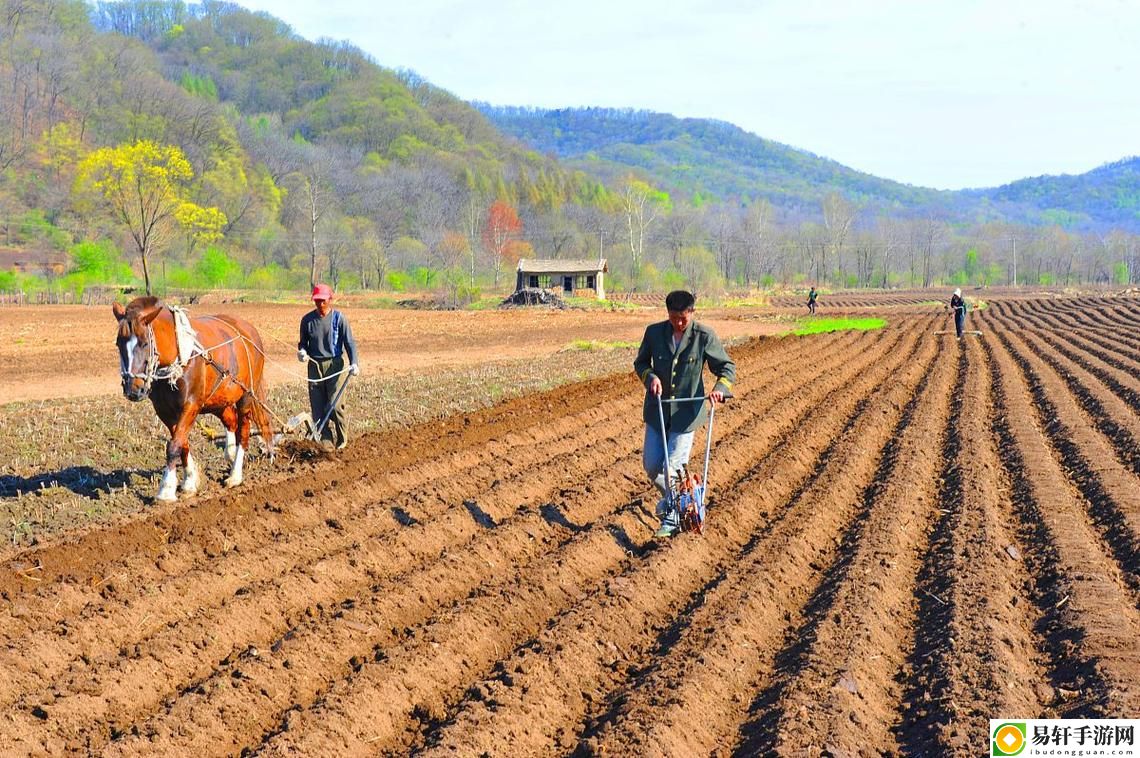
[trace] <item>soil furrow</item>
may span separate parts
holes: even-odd
[[[948,660],[952,654],[951,624],[954,614],[951,598],[953,576],[942,568],[953,562],[953,533],[956,523],[960,521],[964,498],[961,465],[962,438],[951,430],[942,436],[940,485],[938,491],[939,515],[934,524],[917,577],[913,599],[916,609],[915,636],[904,667],[900,673],[905,677],[898,736],[904,751],[914,753],[937,743],[943,723],[951,718],[948,712],[951,690]],[[957,378],[950,401],[950,417],[957,418],[961,415],[966,371],[966,352],[959,349]]]
[[[674,540],[666,550],[654,552],[638,570],[609,584],[621,583],[620,592],[578,605],[546,629],[533,644],[517,652],[502,666],[512,674],[513,687],[490,681],[495,705],[468,697],[451,722],[431,738],[441,751],[481,751],[510,738],[523,752],[574,748],[583,719],[592,704],[625,680],[627,667],[651,653],[652,645],[690,596],[708,582],[700,577],[717,576],[719,565],[743,548],[773,509],[779,509],[813,472],[818,456],[847,425],[867,395],[904,362],[916,344],[914,334],[906,335],[907,349],[888,351],[894,360],[869,367],[848,387],[830,396],[816,416],[809,413],[778,433],[786,442],[727,496],[701,539]]]
[[[97,582],[122,570],[121,566],[153,566],[154,555],[173,545],[195,547],[204,552],[219,544],[227,529],[249,527],[248,520],[269,518],[259,512],[264,502],[302,500],[304,489],[320,494],[334,489],[332,481],[355,481],[375,466],[375,460],[386,460],[388,470],[398,470],[465,449],[476,450],[516,429],[527,428],[535,415],[551,407],[555,397],[560,411],[593,407],[599,395],[618,394],[610,376],[552,391],[525,396],[470,414],[461,414],[401,430],[366,435],[336,458],[307,466],[298,466],[296,479],[255,484],[193,502],[189,509],[185,503],[156,508],[154,512],[112,528],[101,529],[19,554],[20,563],[41,566],[34,584],[18,571],[7,567],[0,573],[0,591],[7,600],[26,592],[53,591],[59,582]],[[321,506],[334,508],[341,499],[329,497]]]
[[[341,651],[341,666],[345,671],[349,670],[350,664],[349,659],[353,657],[361,658],[373,647],[378,644],[387,644],[391,640],[374,640],[364,647],[360,639],[355,639],[347,641],[339,639],[336,632],[330,633],[325,640],[319,632],[315,634],[320,643],[314,645],[314,651],[306,650],[302,655],[293,652],[294,670],[305,665],[305,655],[320,661],[335,658],[335,651]],[[637,457],[631,453],[622,463],[620,467],[600,462],[595,458],[586,460],[582,468],[569,467],[564,470],[564,477],[568,477],[571,481],[589,479],[588,473],[593,470],[610,470],[621,477],[623,481],[635,481],[634,490],[641,489],[640,478],[635,474],[638,470]],[[163,717],[160,721],[176,721],[183,716],[186,710],[210,712],[216,708],[213,695],[218,692],[229,695],[228,689],[211,688],[208,681],[202,685],[208,690],[211,697],[195,699],[191,698],[192,704],[171,709],[169,715]],[[326,670],[320,664],[308,667],[314,672],[313,685],[307,685],[313,693],[318,692],[327,685],[326,680],[315,674]],[[374,614],[369,614],[369,618],[352,622],[357,625],[382,627],[386,629],[386,622],[376,618]],[[570,511],[566,514],[572,518],[583,520],[591,520],[599,514],[593,513],[578,513]],[[279,670],[270,673],[262,679],[273,680],[275,675],[277,679],[288,678],[291,674]],[[259,726],[264,723],[264,718],[251,719],[254,723],[249,729],[259,729],[258,734],[267,727]],[[163,732],[161,725],[145,726],[145,730],[149,735]],[[465,575],[461,574],[466,582],[475,581],[479,576],[478,572],[469,572]],[[219,680],[225,677],[225,668],[211,675],[211,680]],[[631,492],[622,492],[618,499],[623,503],[633,496]],[[293,642],[302,646],[301,638],[314,636],[296,633]],[[773,386],[786,385],[789,392],[793,384],[782,378]],[[246,665],[250,678],[257,678],[257,672],[252,670],[256,666]],[[266,657],[258,660],[257,665],[271,665],[272,660]],[[424,609],[416,618],[422,618],[430,613],[433,605]],[[308,702],[303,699],[298,701],[299,693],[294,687],[294,704]],[[636,419],[636,410],[625,415],[626,421]],[[635,435],[627,432],[627,444],[631,444]],[[276,692],[281,690],[280,682],[271,682]],[[464,518],[459,519],[461,523],[470,523],[471,519],[464,514]],[[728,427],[732,431],[734,419],[730,416]],[[334,676],[333,671],[339,671],[335,666],[325,677]],[[201,720],[192,713],[190,717],[194,720]],[[589,497],[596,497],[598,487],[594,487],[595,493]],[[446,595],[438,601],[443,602],[450,596]],[[315,650],[330,651],[326,653],[316,652]],[[746,393],[742,398],[749,398]],[[225,708],[224,704],[216,707]],[[232,697],[240,697],[237,693]],[[227,721],[227,726],[233,727]],[[501,533],[496,529],[495,534]],[[358,615],[364,611],[357,611]],[[426,525],[430,528],[431,524]]]
[[[941,503],[942,514],[932,534],[913,601],[918,609],[913,646],[908,655],[906,694],[895,729],[903,752],[920,753],[933,749],[942,754],[975,754],[978,738],[988,730],[988,719],[1005,706],[1035,705],[1033,685],[1040,680],[1041,670],[1033,655],[1038,641],[1027,631],[1037,619],[1024,606],[1001,604],[991,608],[991,598],[1007,591],[1008,583],[1027,582],[1027,572],[1007,563],[1021,552],[1007,538],[1009,531],[999,510],[1004,484],[994,440],[990,432],[990,406],[986,401],[988,369],[984,349],[968,342],[960,357],[960,380],[951,403],[953,424],[944,440]],[[1011,693],[1006,686],[1020,682],[1024,689]]]
[[[1041,623],[1041,613],[1033,604],[1020,599],[1032,591],[1031,569],[1024,557],[1033,548],[1019,539],[1008,474],[1003,468],[993,430],[992,373],[984,350],[971,344],[961,412],[955,432],[965,443],[960,449],[961,499],[952,537],[953,548],[952,563],[940,569],[954,577],[948,599],[953,609],[950,634],[955,643],[946,664],[948,681],[946,710],[953,716],[946,728],[937,734],[938,743],[948,754],[965,756],[977,753],[978,735],[988,733],[988,719],[1002,714],[1041,715],[1053,698],[1047,683],[1052,677],[1048,657],[1039,652],[1047,644],[1035,631]]]
[[[1104,332],[1108,332],[1108,336],[1116,336],[1126,343],[1136,347],[1137,340],[1126,333],[1122,333],[1122,327],[1126,329],[1140,326],[1140,321],[1128,308],[1106,306],[1106,301],[1100,300],[1089,304],[1088,308],[1072,308],[1060,309],[1053,303],[1042,301],[1036,304],[1035,310],[1044,316],[1054,315],[1064,320],[1065,324],[1078,326],[1084,330]]]
[[[1085,330],[1070,330],[1058,329],[1032,314],[1025,314],[1022,319],[1030,322],[1035,329],[1041,332],[1050,334],[1056,339],[1062,340],[1076,349],[1089,353],[1105,364],[1121,371],[1126,379],[1124,383],[1134,395],[1140,387],[1140,382],[1135,381],[1135,377],[1140,373],[1140,357],[1133,351],[1122,349],[1120,341],[1113,338],[1100,337]]]
[[[417,651],[409,658],[405,655],[382,667],[369,667],[350,684],[329,697],[320,710],[294,728],[271,743],[271,752],[281,752],[287,750],[281,745],[292,745],[294,750],[298,744],[317,744],[324,740],[333,739],[339,744],[360,746],[362,740],[376,739],[379,746],[390,745],[392,739],[399,736],[400,730],[386,738],[379,735],[370,737],[361,733],[362,725],[371,723],[375,717],[392,718],[391,712],[412,725],[410,736],[438,721],[434,705],[446,699],[446,693],[450,689],[452,700],[457,699],[471,683],[471,678],[461,678],[453,683],[433,681],[427,676],[399,698],[377,702],[371,696],[371,691],[392,676],[390,670],[406,671],[409,666],[430,667],[434,658],[433,651]],[[718,446],[717,481],[730,482],[747,462],[746,457],[719,454],[722,448]],[[501,651],[497,649],[485,649],[484,671],[488,674]],[[844,366],[841,375],[829,380],[840,387],[857,365]],[[503,613],[530,615],[525,605],[512,607]],[[741,439],[740,444],[755,449],[759,442],[755,437],[747,442]],[[475,666],[474,650],[465,652],[469,665]],[[424,709],[417,699],[431,702],[434,708]],[[757,409],[752,412],[757,421],[761,421],[763,410]],[[325,733],[336,723],[337,732],[331,736]],[[734,445],[729,440],[722,444],[731,451]],[[381,705],[385,708],[383,714],[372,713]],[[778,404],[775,413],[785,412]],[[515,648],[525,637],[515,641]],[[405,703],[402,710],[398,707],[401,702]],[[531,622],[544,620],[541,616]]]
[[[565,409],[570,417],[505,435],[506,441],[448,453],[444,458],[378,476],[363,473],[360,483],[344,483],[336,503],[310,502],[318,494],[310,490],[295,501],[264,505],[269,511],[284,514],[270,531],[273,539],[262,548],[248,532],[233,532],[224,554],[209,560],[197,549],[188,571],[174,568],[179,559],[166,553],[136,574],[123,570],[93,589],[66,584],[40,597],[19,598],[6,610],[13,615],[4,626],[8,643],[20,647],[23,659],[34,661],[36,671],[43,676],[51,664],[34,656],[36,645],[25,636],[34,633],[37,619],[51,609],[41,626],[52,630],[46,646],[54,651],[71,640],[58,638],[52,619],[72,614],[71,624],[85,636],[84,645],[100,643],[114,651],[124,642],[140,642],[136,626],[158,628],[230,598],[236,590],[251,591],[263,577],[275,577],[291,567],[304,566],[347,550],[381,526],[385,532],[400,524],[424,521],[458,503],[474,481],[495,481],[489,504],[494,509],[496,497],[509,510],[520,501],[545,499],[546,495],[533,489],[532,468],[551,464],[551,457],[576,458],[582,443],[570,433],[586,425],[604,436],[607,425],[616,429],[635,402],[626,391],[626,397],[586,409]],[[345,511],[341,503],[363,503]],[[86,648],[81,651],[88,658],[96,652]]]
[[[1111,444],[1094,430],[1056,374],[1033,356],[1015,334],[998,333],[1003,345],[1018,365],[1034,399],[1045,432],[1057,453],[1069,479],[1083,495],[1092,520],[1117,561],[1132,591],[1134,606],[1140,607],[1140,597],[1136,594],[1140,585],[1140,479],[1121,465],[1115,456]]]
[[[872,483],[863,492],[863,513],[843,539],[846,549],[813,594],[800,625],[794,628],[776,658],[774,679],[752,700],[750,719],[740,727],[735,753],[745,755],[777,751],[792,755],[825,748],[833,751],[871,749],[888,752],[896,747],[890,728],[902,694],[895,679],[905,659],[915,621],[912,594],[927,534],[937,514],[937,476],[940,460],[933,452],[945,431],[958,363],[951,357],[960,351],[956,341],[941,339],[938,363],[926,386],[918,387],[888,445]]]
[[[777,702],[767,686],[751,704],[741,694],[755,691],[770,679],[772,669],[791,662],[784,643],[791,630],[807,628],[816,611],[827,605],[845,570],[866,513],[867,493],[880,475],[888,474],[894,467],[894,438],[911,423],[918,397],[928,397],[927,384],[937,368],[936,343],[923,340],[920,350],[869,401],[866,412],[839,439],[818,477],[790,500],[785,517],[758,536],[731,563],[726,576],[695,611],[680,640],[657,651],[654,662],[628,686],[617,692],[595,739],[587,735],[587,745],[603,754],[696,754],[729,747],[743,735],[744,754],[764,754],[774,747],[759,731],[772,736],[771,724],[739,724]],[[763,744],[748,744],[754,735]]]
[[[335,560],[354,561],[363,543],[370,547],[405,542],[397,515],[423,523],[463,501],[464,485],[456,482],[458,472],[469,484],[488,484],[501,472],[500,486],[489,492],[482,507],[495,514],[527,500],[526,493],[541,501],[557,490],[556,482],[546,492],[534,490],[530,475],[533,467],[551,465],[571,469],[587,448],[552,441],[516,450],[509,461],[496,466],[494,459],[479,455],[478,471],[458,466],[443,478],[427,477],[421,468],[391,476],[382,485],[346,486],[339,489],[347,501],[365,504],[348,517],[302,503],[282,503],[273,507],[293,513],[301,523],[282,531],[279,538],[264,547],[246,546],[242,534],[233,534],[231,547],[203,570],[195,569],[150,586],[146,578],[122,573],[103,586],[101,603],[90,602],[68,623],[69,633],[62,640],[53,619],[69,615],[62,608],[43,620],[42,602],[29,606],[17,600],[11,611],[27,624],[24,629],[10,627],[5,634],[7,644],[20,649],[18,656],[0,656],[0,663],[12,674],[0,696],[0,705],[9,705],[17,694],[38,688],[58,674],[67,662],[82,658],[87,668],[118,656],[119,648],[148,641],[155,634],[178,635],[187,624],[216,624],[209,612],[228,604],[226,614],[235,613],[234,604],[248,604],[267,591],[273,592],[290,574],[304,582],[311,566]],[[611,446],[621,427],[600,415],[583,419],[598,427],[601,439]],[[423,560],[422,551],[403,549],[398,553],[410,561]],[[285,616],[300,610],[287,603],[279,609]],[[421,488],[411,488],[417,478],[426,479]],[[142,594],[131,593],[130,587],[142,588]]]
[[[1012,358],[1000,346],[982,343],[994,368],[996,420],[995,428],[1001,440],[1000,451],[1014,484],[1015,500],[1032,550],[1040,554],[1035,587],[1040,594],[1035,600],[1044,610],[1042,636],[1046,638],[1058,689],[1078,695],[1057,709],[1070,716],[1101,714],[1108,716],[1137,712],[1138,699],[1132,674],[1140,663],[1140,653],[1134,643],[1140,622],[1116,563],[1100,550],[1101,539],[1089,522],[1078,493],[1071,487],[1039,427],[1031,394]]]
[[[1018,335],[1067,384],[1070,392],[1103,435],[1111,442],[1116,457],[1135,474],[1140,476],[1140,419],[1107,385],[1076,361],[1071,359],[1048,344],[1048,338],[1035,331],[1023,330]]]
[[[1046,330],[1035,327],[1024,331],[1042,341],[1050,348],[1094,376],[1107,387],[1121,404],[1127,408],[1125,416],[1134,421],[1140,417],[1140,384],[1128,372],[1110,364],[1101,359],[1099,350],[1064,338]]]

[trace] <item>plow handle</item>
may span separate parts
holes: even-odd
[[[319,424],[314,427],[312,435],[312,441],[319,442],[324,428],[333,414],[351,379],[352,375],[349,373],[344,382],[335,394],[327,412],[321,420]]]

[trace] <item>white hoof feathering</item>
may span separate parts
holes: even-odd
[[[161,501],[173,501],[177,499],[176,493],[178,484],[176,471],[172,468],[167,468],[164,471],[158,492],[156,495],[156,500]]]
[[[191,455],[188,454],[186,463],[184,480],[181,486],[181,491],[185,494],[196,494],[200,485],[200,476],[199,469],[196,462]]]
[[[236,436],[234,432],[226,431],[225,457],[228,462],[234,463],[238,447],[236,441]]]
[[[242,470],[243,466],[245,452],[243,447],[238,446],[229,477],[225,480],[225,487],[235,487],[241,484],[243,480],[243,474]]]

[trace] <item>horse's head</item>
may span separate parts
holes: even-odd
[[[147,397],[160,364],[160,355],[163,351],[157,343],[153,324],[164,308],[155,297],[141,297],[133,300],[125,308],[116,301],[112,307],[118,326],[116,342],[120,358],[120,371],[124,396],[130,401],[139,401]]]

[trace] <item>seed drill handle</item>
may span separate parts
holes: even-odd
[[[669,507],[673,508],[668,443],[663,411],[664,403],[677,404],[689,402],[704,402],[709,400],[708,396],[663,399],[659,394],[657,400],[664,457],[663,467],[665,475],[666,493],[666,502]],[[708,471],[711,453],[711,443],[716,403],[710,403],[708,432],[706,438],[706,450],[702,482],[707,493]],[[734,397],[729,390],[722,393],[725,401]]]

